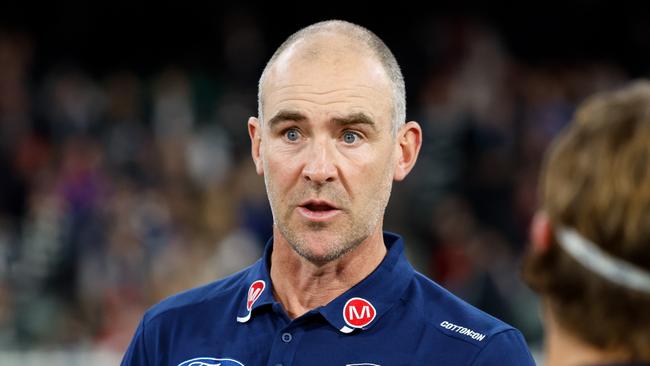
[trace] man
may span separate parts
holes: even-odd
[[[274,219],[273,235],[261,260],[244,271],[201,288],[167,299],[146,313],[125,356],[123,365],[529,365],[533,363],[520,332],[464,303],[415,271],[403,256],[403,244],[400,236],[382,232],[383,214],[388,201],[393,180],[403,180],[414,165],[420,148],[422,132],[417,122],[405,122],[405,93],[401,72],[390,50],[370,31],[347,22],[331,21],[312,25],[291,36],[274,54],[262,74],[259,85],[259,116],[248,120],[254,162],[258,173],[264,177]]]
[[[532,245],[524,267],[524,279],[541,294],[546,328],[545,354],[548,366],[576,365],[650,365],[650,83],[642,82],[618,91],[598,95],[586,101],[578,110],[572,123],[554,142],[549,151],[541,179],[541,208],[533,222],[531,233]]]

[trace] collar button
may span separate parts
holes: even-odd
[[[292,335],[289,333],[283,333],[281,337],[281,338],[283,342],[287,343],[291,342],[292,338]]]

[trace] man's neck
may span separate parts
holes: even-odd
[[[575,366],[596,365],[610,363],[621,362],[625,360],[625,354],[621,352],[609,352],[602,350],[590,345],[567,331],[558,323],[547,301],[544,305],[545,329],[545,357],[547,366]]]
[[[315,308],[325,305],[348,290],[366,277],[379,266],[387,251],[381,230],[378,230],[352,250],[336,260],[320,265],[312,263],[295,252],[281,234],[274,232],[274,239],[270,273],[275,297],[283,306],[289,317],[294,319]]]

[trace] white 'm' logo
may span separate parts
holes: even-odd
[[[362,305],[361,313],[358,312],[358,308],[355,306],[351,306],[347,309],[349,309],[349,318],[354,319],[362,319],[371,317],[371,311],[370,306],[366,305],[364,305],[363,307]]]

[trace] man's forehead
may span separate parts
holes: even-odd
[[[260,91],[262,114],[269,119],[282,110],[300,110],[304,111],[348,114],[361,112],[369,116],[381,126],[392,121],[393,99],[393,85],[383,65],[375,54],[366,45],[357,40],[344,37],[327,35],[300,40],[285,49],[268,69]],[[320,106],[312,111],[308,106]]]
[[[348,37],[327,34],[312,36],[299,40],[289,47],[278,57],[270,68],[266,84],[270,85],[281,86],[294,83],[298,80],[315,80],[319,77],[326,79],[344,79],[351,77],[355,79],[365,80],[367,84],[384,84],[388,85],[389,81],[384,68],[372,51],[365,45]]]
[[[269,78],[264,95],[264,115],[270,116],[282,110],[300,110],[304,113],[320,111],[325,112],[332,118],[336,118],[339,114],[343,115],[360,113],[372,116],[378,122],[384,120],[383,115],[389,116],[392,109],[392,96],[390,84],[381,78],[364,76],[358,70],[350,69],[340,72],[334,72],[317,67],[307,67],[303,69],[292,68],[283,75],[279,74],[273,78]]]

